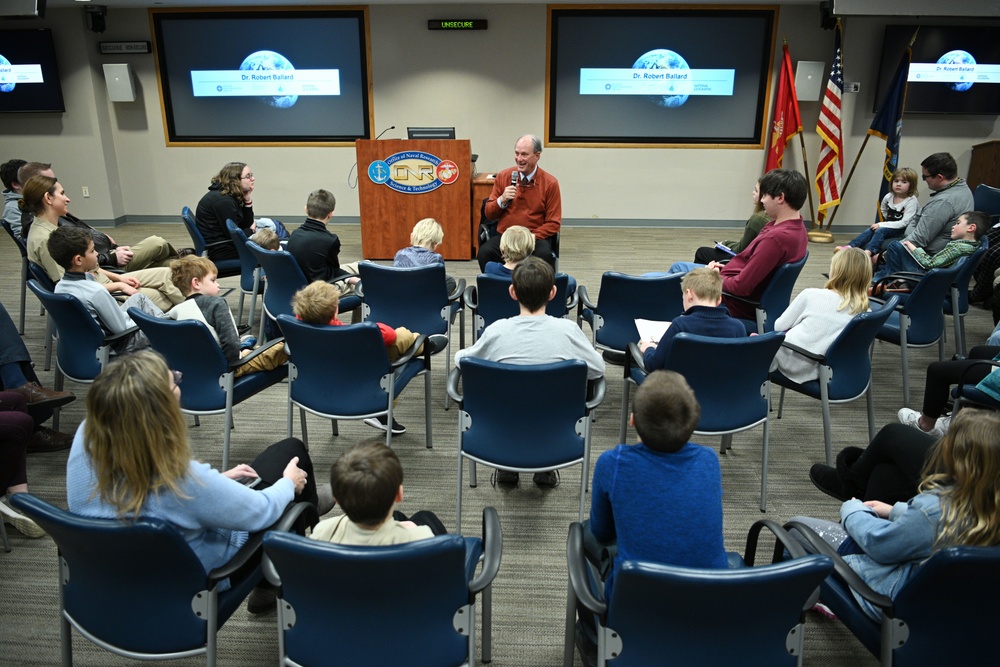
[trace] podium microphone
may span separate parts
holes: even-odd
[[[395,129],[396,125],[395,127],[394,125],[387,128],[380,133],[375,137],[375,140],[377,140],[388,131]]]

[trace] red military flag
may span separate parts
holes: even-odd
[[[770,143],[767,153],[765,172],[782,166],[783,156],[786,146],[794,136],[802,131],[801,116],[795,88],[792,63],[786,41],[783,47],[784,54],[780,73],[770,136]]]
[[[821,226],[827,210],[838,205],[840,201],[840,188],[843,171],[843,138],[841,128],[841,105],[844,85],[842,63],[842,29],[839,20],[835,30],[835,55],[818,120],[816,130],[823,141],[819,157],[815,182],[819,197],[817,224]]]

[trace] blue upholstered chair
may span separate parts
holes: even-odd
[[[831,558],[820,555],[806,555],[793,538],[770,521],[758,521],[749,531],[744,561],[749,566],[723,570],[698,569],[631,560],[625,561],[617,572],[610,600],[594,593],[583,548],[583,525],[571,523],[567,546],[569,581],[563,667],[573,667],[573,629],[578,603],[598,617],[597,666],[608,664],[624,667],[660,664],[693,665],[732,665],[769,667],[801,664],[806,611],[815,603],[817,587],[832,570]],[[772,564],[753,567],[758,534],[764,526],[778,536]],[[782,547],[793,556],[792,560],[780,561]],[[726,614],[727,610],[739,610],[738,614]]]
[[[774,329],[774,322],[787,309],[795,283],[809,257],[807,252],[799,261],[785,263],[778,267],[769,279],[767,284],[760,296],[759,300],[753,300],[726,293],[728,298],[753,306],[755,311],[755,320],[742,319],[748,333],[765,333]]]
[[[953,546],[934,552],[893,599],[873,591],[825,541],[803,524],[789,521],[785,528],[795,528],[808,540],[815,552],[826,555],[834,562],[835,573],[824,581],[820,589],[820,599],[881,663],[883,667],[928,667],[942,665],[981,665],[994,664],[996,653],[994,638],[1000,615],[995,603],[1000,596],[1000,547]],[[855,598],[854,593],[868,601],[884,614],[880,623],[865,614]]]
[[[303,441],[308,443],[306,412],[333,420],[333,434],[338,435],[337,419],[357,420],[385,415],[387,424],[393,424],[393,401],[414,377],[424,375],[425,403],[426,448],[431,448],[433,443],[430,395],[430,352],[428,348],[419,356],[415,353],[426,342],[427,336],[421,333],[410,349],[395,362],[390,363],[380,329],[372,322],[340,326],[317,325],[303,322],[288,315],[280,315],[278,319],[290,352],[289,375],[288,436],[292,435],[293,413],[295,406],[299,408]],[[392,428],[386,430],[386,446],[392,443]]]
[[[476,279],[477,283],[466,288],[462,298],[465,305],[473,314],[473,343],[477,340],[484,329],[495,321],[519,315],[518,303],[510,295],[511,278],[487,274],[481,274]],[[568,293],[569,276],[559,272],[555,277],[556,296],[546,304],[546,315],[561,318],[577,305],[577,295]]]
[[[447,667],[476,664],[476,597],[482,595],[482,662],[491,661],[492,635],[492,583],[501,563],[502,537],[498,516],[491,507],[483,511],[483,537],[477,539],[448,534],[406,544],[371,547],[345,546],[272,531],[264,537],[267,578],[278,587],[279,662],[283,665],[315,666],[404,665],[415,667]],[[479,576],[475,574],[478,562],[483,565]]]
[[[189,207],[183,206],[181,214],[182,220],[191,238],[196,255],[207,257],[207,249],[208,247],[202,234],[196,223],[195,216]],[[220,278],[238,275],[241,273],[241,264],[239,259],[226,259],[224,260],[213,260],[218,270],[218,277]]]
[[[476,487],[476,463],[504,470],[529,473],[542,472],[582,463],[579,514],[582,521],[586,485],[589,480],[590,429],[592,412],[604,399],[605,383],[603,377],[595,381],[589,390],[586,363],[577,360],[535,365],[504,364],[475,358],[463,358],[449,376],[448,394],[459,403],[458,491],[457,496],[456,532],[461,532],[463,477],[463,462],[468,459],[470,468],[469,486]],[[524,399],[532,396],[545,398],[544,409],[524,410]]]
[[[242,321],[245,297],[249,294],[251,298],[247,323],[251,330],[254,323],[257,298],[261,292],[262,286],[263,272],[256,258],[247,246],[247,238],[243,230],[236,225],[232,220],[226,219],[226,225],[238,253],[241,267],[240,280],[240,295],[236,320],[239,325]]]
[[[46,314],[44,306],[41,309],[42,313],[46,315],[46,334],[44,344],[44,370],[50,370],[52,353],[56,334],[54,321],[51,316]],[[48,275],[42,266],[28,259],[27,264],[29,277],[46,290],[53,293],[55,289],[55,284]]]
[[[231,431],[235,426],[233,418],[233,406],[280,382],[288,376],[288,366],[283,365],[272,370],[249,373],[239,378],[235,377],[235,368],[230,366],[219,345],[205,324],[195,320],[176,320],[154,317],[131,307],[128,314],[148,338],[153,348],[165,357],[170,368],[183,372],[183,384],[181,394],[181,412],[195,416],[196,424],[200,424],[200,416],[225,414],[222,460],[222,470],[228,470]],[[254,351],[253,357],[262,353],[266,347],[283,344],[282,339],[276,339]],[[246,364],[253,356],[249,356],[240,360],[240,364]]]
[[[952,284],[949,293],[945,298],[943,310],[946,316],[952,316],[954,332],[956,355],[960,358],[965,358],[966,354],[965,325],[964,319],[969,309],[969,287],[973,274],[989,247],[989,238],[984,235],[981,240],[981,246],[970,256]]]
[[[869,442],[875,437],[875,431],[871,358],[871,349],[876,335],[894,310],[899,297],[893,296],[882,306],[873,303],[874,308],[869,312],[857,314],[823,354],[815,354],[785,341],[782,346],[819,364],[819,378],[805,383],[794,382],[775,369],[770,375],[771,381],[781,387],[777,418],[781,419],[785,392],[786,388],[816,399],[820,400],[823,420],[826,463],[833,466],[830,414],[830,404],[851,402],[866,395],[869,435]]]
[[[261,579],[261,567],[252,565],[261,550],[261,535],[252,536],[229,563],[208,572],[178,530],[162,520],[144,518],[124,520],[84,518],[57,508],[25,492],[12,496],[10,503],[41,526],[58,546],[59,619],[61,626],[61,654],[63,667],[72,666],[72,628],[104,650],[132,659],[163,660],[204,655],[208,667],[216,665],[217,632]],[[282,522],[280,527],[286,529],[290,523]],[[309,509],[301,503],[296,508]]]
[[[17,236],[9,224],[6,220],[0,220],[0,223],[11,238],[18,250],[21,257],[20,303],[20,310],[18,327],[18,331],[22,336],[24,333],[26,297],[26,285],[28,278],[28,259],[25,241]]]
[[[663,276],[633,276],[615,272],[605,272],[602,277],[598,303],[591,302],[586,286],[578,286],[579,301],[577,315],[578,324],[585,320],[591,325],[595,349],[624,354],[629,343],[639,341],[639,335],[634,322],[638,318],[659,321],[670,321],[684,312],[680,284],[683,275]]]

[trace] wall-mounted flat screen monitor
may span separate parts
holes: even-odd
[[[549,69],[546,114],[547,143],[598,145],[722,145],[761,146],[774,45],[775,9],[647,8],[560,9],[550,5],[548,45]]]
[[[961,26],[921,25],[917,31],[917,25],[887,25],[886,29],[876,95],[874,105],[876,111],[891,83],[907,45],[916,31],[909,70],[904,112],[915,113],[976,114],[991,115],[1000,114],[1000,26]]]
[[[455,127],[407,127],[407,135],[409,140],[420,139],[456,139]]]
[[[298,10],[150,10],[159,82],[168,144],[337,144],[370,137],[371,115],[368,10],[306,9]]]
[[[51,29],[10,29],[0,31],[0,112],[41,112],[52,113],[65,111]]]

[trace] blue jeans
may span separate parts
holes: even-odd
[[[703,268],[707,265],[691,262],[681,262],[683,261],[672,264],[666,272],[655,272],[644,274],[644,276],[657,277],[680,274],[685,274],[697,268]]]
[[[900,241],[893,241],[888,246],[883,256],[885,261],[882,267],[873,277],[873,283],[877,283],[882,278],[893,273],[904,272],[926,273],[926,269],[923,267],[913,258]]]
[[[864,231],[847,244],[852,247],[857,247],[867,250],[873,254],[878,254],[884,241],[902,236],[906,228],[885,228],[880,226],[877,230],[868,229]]]

